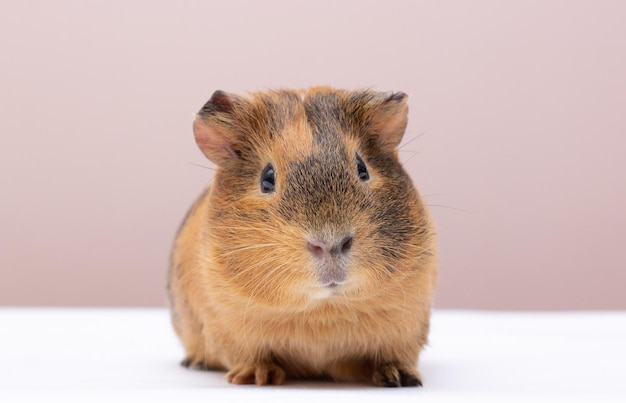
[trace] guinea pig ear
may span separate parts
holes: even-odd
[[[408,95],[403,92],[396,92],[384,94],[384,100],[375,108],[374,115],[371,122],[371,130],[377,137],[377,141],[379,146],[382,150],[391,152],[396,149],[402,139],[407,125],[408,117]]]
[[[201,109],[196,116],[193,126],[193,130],[196,142],[200,149],[207,158],[218,165],[223,165],[233,158],[237,158],[237,154],[234,148],[236,141],[236,136],[232,129],[233,125],[233,112],[237,104],[241,104],[243,101],[242,97],[219,90],[214,92],[211,98]]]

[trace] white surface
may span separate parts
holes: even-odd
[[[281,401],[314,402],[334,401],[382,402],[401,400],[426,402],[471,401],[480,402],[551,401],[626,402],[626,312],[562,313],[504,313],[461,311],[434,311],[430,347],[423,353],[420,368],[424,378],[424,388],[392,389],[318,382],[292,382],[280,387],[233,386],[225,382],[223,373],[188,370],[179,366],[183,352],[169,324],[167,312],[162,309],[40,309],[2,308],[0,312],[0,402],[42,401],[85,402],[114,401],[231,402]]]

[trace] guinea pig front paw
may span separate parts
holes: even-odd
[[[210,368],[205,362],[200,359],[189,356],[187,357],[181,361],[180,365],[186,368],[192,369],[205,370],[211,369]]]
[[[392,362],[379,365],[374,372],[373,377],[373,381],[375,385],[386,387],[417,386],[422,386],[421,376],[418,371],[410,366],[400,364],[393,362]]]
[[[227,381],[234,384],[255,384],[260,386],[269,385],[280,385],[285,382],[286,376],[283,369],[273,364],[262,363],[258,364],[251,364],[235,366],[227,373]]]

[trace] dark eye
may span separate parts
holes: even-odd
[[[369,175],[365,164],[359,156],[357,155],[356,157],[358,174],[360,180],[365,181],[369,180]]]
[[[261,191],[264,193],[272,193],[275,189],[275,180],[274,169],[272,165],[268,164],[264,169],[261,176]]]

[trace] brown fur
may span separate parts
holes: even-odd
[[[365,381],[384,386],[413,386],[422,384],[416,368],[419,354],[427,339],[431,303],[436,279],[435,237],[429,214],[398,159],[396,149],[405,130],[407,114],[406,95],[368,91],[344,91],[327,88],[316,88],[300,91],[275,91],[238,96],[217,91],[199,113],[194,126],[195,139],[206,156],[218,165],[212,186],[194,203],[176,238],[172,255],[169,285],[173,325],[186,350],[185,365],[227,370],[230,383],[281,384],[288,378],[328,378],[339,381]],[[355,239],[347,257],[347,283],[334,287],[322,287],[318,276],[319,266],[305,245],[311,237],[331,238],[348,233]],[[276,191],[263,195],[259,186],[261,171],[270,162],[276,171]],[[357,153],[367,165],[370,181],[359,181],[355,160]]]

